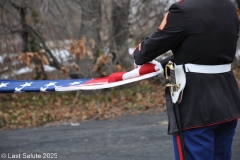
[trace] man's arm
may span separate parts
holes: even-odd
[[[138,66],[151,61],[160,55],[165,53],[170,50],[174,49],[176,47],[184,40],[186,33],[184,17],[183,12],[179,9],[179,5],[177,4],[173,4],[170,8],[163,21],[159,27],[156,32],[155,32],[150,36],[143,40],[136,48],[133,54],[135,62]]]

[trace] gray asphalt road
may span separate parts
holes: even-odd
[[[90,121],[82,123],[68,124],[46,127],[6,131],[0,131],[0,159],[4,159],[4,155],[8,157],[7,159],[13,158],[18,159],[48,159],[71,160],[173,160],[174,158],[171,137],[167,135],[167,121],[166,113],[160,113],[156,114],[142,115],[118,118],[113,120],[95,121]],[[239,123],[233,145],[233,160],[240,160],[240,123]]]

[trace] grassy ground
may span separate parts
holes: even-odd
[[[147,80],[119,87],[109,89],[92,91],[64,92],[34,93],[8,94],[0,94],[0,129],[15,129],[20,128],[46,125],[55,123],[70,122],[85,121],[91,119],[108,119],[130,114],[135,114],[145,112],[161,112],[165,109],[164,88],[157,83]]]

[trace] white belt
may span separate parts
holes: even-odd
[[[231,70],[231,64],[215,65],[206,65],[190,64],[186,64],[184,65],[185,67],[185,71],[188,72],[203,73],[210,74],[214,74],[228,72]],[[180,65],[175,65],[178,66]]]

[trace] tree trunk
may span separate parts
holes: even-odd
[[[86,38],[86,45],[91,49],[93,57],[94,58],[98,57],[102,47],[101,42],[100,32],[101,30],[101,1],[99,0],[81,0],[79,4],[81,5],[81,23],[79,37],[77,38],[82,38],[84,35]],[[93,71],[94,65],[94,60],[87,56],[85,56],[84,60],[80,60],[76,59],[75,62],[82,70],[85,74],[84,77],[79,72],[75,73],[71,70],[70,76],[73,78],[79,78],[92,77],[98,76],[98,73]],[[93,49],[91,46],[91,43],[88,43],[90,39],[94,40],[95,44]]]
[[[129,54],[128,47],[129,29],[129,25],[128,21],[130,5],[130,0],[113,0],[112,3],[112,17],[111,17],[113,24],[113,31],[112,33],[113,39],[111,47],[111,50],[116,53],[117,58],[119,63],[128,70],[131,69],[133,62],[132,58]]]
[[[43,47],[52,57],[50,58],[52,58],[54,65],[57,69],[61,69],[61,65],[53,55],[50,50],[49,50],[45,44],[45,40],[43,38],[40,33],[38,33],[37,29],[33,29],[32,27],[27,24],[26,18],[27,12],[29,8],[28,6],[22,6],[17,4],[13,2],[11,2],[12,6],[17,10],[18,10],[20,15],[22,28],[21,36],[23,41],[22,52],[40,52],[38,51],[42,48],[40,45],[41,42]],[[33,60],[33,62],[35,65],[36,66],[40,66],[34,68],[35,70],[35,75],[34,79],[47,79],[46,74],[44,71],[44,68],[42,63],[41,60]],[[35,20],[34,18],[33,21]]]
[[[84,36],[89,40],[90,38],[94,40],[97,46],[100,46],[101,38],[100,38],[101,20],[101,1],[97,0],[84,0],[82,1],[81,2],[82,11],[81,24],[80,33],[79,37],[80,39],[83,35]]]

